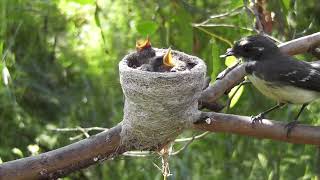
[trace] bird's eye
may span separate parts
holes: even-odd
[[[245,52],[249,52],[250,50],[251,49],[247,46],[244,46],[243,48]]]

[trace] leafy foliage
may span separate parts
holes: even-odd
[[[111,127],[119,122],[122,116],[123,99],[118,74],[118,62],[127,52],[133,50],[136,39],[150,35],[153,47],[170,47],[198,56],[206,61],[209,75],[214,78],[227,66],[218,58],[235,40],[252,33],[253,16],[241,9],[244,1],[197,0],[132,1],[112,0],[65,0],[43,1],[0,0],[0,56],[2,60],[0,66],[3,78],[0,88],[0,146],[0,163],[11,160],[44,152],[71,143],[68,138],[77,135],[77,133],[64,133],[52,131],[51,129],[76,126],[87,127],[96,126]],[[172,179],[315,179],[320,167],[319,149],[306,145],[295,145],[226,134],[212,134],[201,140],[194,142],[186,150],[170,159]],[[318,31],[320,24],[320,6],[317,0],[304,1],[282,0],[283,1],[269,0],[267,9],[275,13],[275,22],[272,35],[283,41]],[[161,173],[152,163],[160,164],[157,155],[145,158],[134,158],[120,157],[76,173],[65,179],[161,179]],[[237,96],[230,113],[245,115],[257,114],[274,103],[267,99],[249,85]],[[320,103],[313,103],[301,118],[315,125],[319,118]],[[291,119],[299,107],[293,106],[272,114],[272,119]],[[206,20],[212,15],[233,12],[237,12],[220,17],[210,17],[211,27],[197,26],[197,24]],[[311,55],[304,55],[303,58],[311,59]],[[191,135],[188,131],[184,136]]]

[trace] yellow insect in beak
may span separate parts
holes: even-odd
[[[175,66],[173,60],[171,52],[171,48],[169,48],[167,52],[165,54],[163,58],[163,64],[168,67],[174,67]]]
[[[151,47],[151,44],[150,39],[148,36],[147,39],[143,40],[138,40],[136,43],[136,49],[139,51],[143,50],[143,49]]]

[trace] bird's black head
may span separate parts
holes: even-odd
[[[274,41],[269,38],[265,36],[259,35],[254,35],[252,36],[245,37],[236,42],[233,48],[228,49],[228,50],[224,56],[224,57],[229,56],[243,57],[244,61],[257,61],[265,59],[264,57],[268,56],[273,54],[274,55],[280,52],[277,46],[274,42]]]

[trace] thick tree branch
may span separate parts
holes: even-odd
[[[123,147],[120,147],[120,139],[121,125],[117,125],[116,127],[85,139],[67,146],[51,151],[35,156],[20,159],[0,164],[0,179],[12,179],[16,180],[23,179],[56,179],[65,176],[70,173],[76,171],[120,154],[127,150]]]
[[[281,141],[300,144],[305,144],[320,145],[320,126],[297,125],[291,132],[289,137],[287,137],[287,131],[285,127],[286,122],[282,122],[264,119],[261,123],[252,124],[251,117],[227,114],[209,112],[204,114],[211,118],[201,123],[195,124],[193,128],[198,130],[202,130],[214,132],[221,132],[235,134],[250,136],[257,138],[263,138]]]
[[[306,36],[283,43],[279,46],[281,51],[289,55],[302,54],[300,53],[310,52],[316,47],[320,45],[320,32],[319,32]]]
[[[204,90],[200,99],[200,101],[210,103],[210,102],[214,102],[219,98],[228,90],[232,88],[236,85],[240,83],[243,79],[245,75],[244,65],[239,65],[226,74],[225,74],[224,78],[215,81],[213,85],[211,85],[206,89]],[[310,51],[312,48],[318,46],[320,43],[320,32],[313,34],[280,44],[279,47],[282,52],[287,54],[292,55],[298,54]]]

